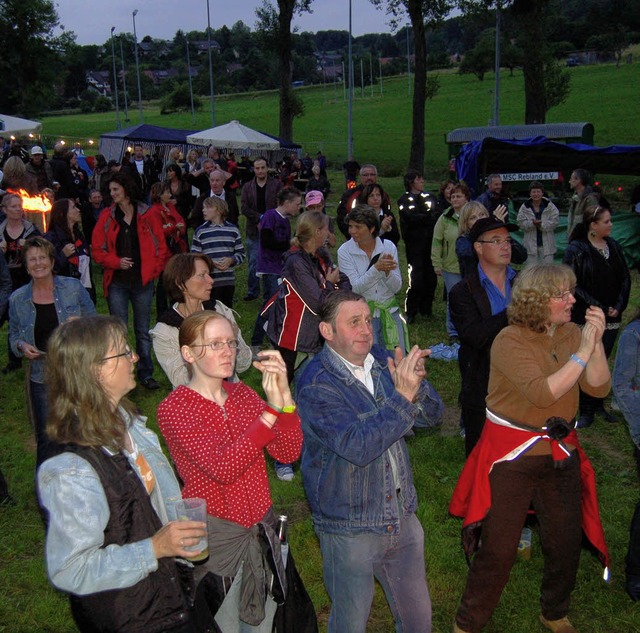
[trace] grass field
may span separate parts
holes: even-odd
[[[34,493],[35,446],[24,408],[24,371],[0,377],[0,463],[17,504],[0,510],[0,633],[64,633],[75,630],[69,614],[66,598],[48,585],[43,560],[43,530]],[[428,365],[430,379],[442,395],[448,407],[441,430],[419,434],[408,442],[420,504],[418,514],[426,533],[426,562],[434,612],[434,633],[448,633],[466,578],[466,565],[460,546],[460,521],[447,515],[448,502],[464,460],[463,440],[459,437],[457,399],[460,381],[457,364],[431,360]],[[584,549],[570,615],[580,633],[633,633],[640,630],[640,613],[624,592],[624,564],[630,519],[638,497],[638,480],[634,467],[631,444],[624,424],[607,425],[599,420],[580,436],[596,470],[604,527],[612,557],[612,582],[607,585],[601,579],[601,569],[595,558]],[[553,121],[583,120],[595,123],[597,144],[638,142],[637,85],[638,65],[626,67],[573,68],[574,87],[570,103],[551,113]],[[385,97],[356,101],[356,145],[358,157],[386,166],[390,175],[382,181],[395,199],[400,192],[399,174],[407,155],[409,104],[406,100],[406,79],[385,82]],[[428,159],[433,179],[446,162],[443,132],[456,127],[485,123],[490,109],[490,83],[452,74],[442,76],[441,94],[428,107]],[[290,538],[301,573],[316,607],[322,632],[326,631],[329,603],[322,581],[320,553],[313,530],[299,472],[292,483],[278,482],[269,465],[275,511],[290,515]],[[542,558],[536,532],[531,562],[517,561],[500,604],[486,630],[490,633],[533,633],[543,630],[537,620]],[[321,145],[330,157],[340,163],[347,112],[340,92],[333,96],[331,89],[303,91],[307,114],[296,123],[296,136],[310,151]],[[233,118],[268,131],[277,132],[274,95],[216,100],[219,122]],[[101,131],[113,129],[113,115],[45,118],[45,133],[97,137]],[[436,301],[433,318],[410,325],[410,340],[424,347],[446,340],[443,301]],[[503,123],[520,123],[523,108],[520,76],[503,79]],[[158,393],[137,389],[131,395],[155,429],[155,414],[158,403],[171,387],[159,368],[154,372],[163,387]],[[373,633],[393,632],[391,614],[378,587],[368,628]],[[257,303],[236,302],[239,323],[246,337],[253,326]],[[146,122],[190,128],[190,116],[166,118],[149,111],[144,114]],[[640,304],[638,273],[634,272],[632,298],[627,316]],[[246,267],[239,268],[236,297],[242,297],[246,288]],[[258,374],[252,369],[241,378],[258,389]],[[0,348],[0,368],[7,364],[4,344]],[[208,127],[208,114],[199,114],[200,128]],[[102,299],[98,310],[107,312]],[[404,247],[399,249],[404,262]]]
[[[547,122],[592,122],[595,127],[595,143],[599,145],[640,143],[639,111],[635,106],[640,82],[640,65],[636,63],[617,68],[613,65],[589,66],[570,68],[572,88],[568,101],[548,113]],[[411,131],[411,105],[405,76],[384,80],[383,95],[376,89],[372,98],[366,88],[364,99],[356,89],[353,111],[354,150],[357,160],[374,162],[385,175],[398,176],[404,171],[408,157]],[[451,71],[433,71],[440,76],[440,91],[433,101],[426,102],[426,170],[430,179],[438,181],[446,172],[449,158],[444,139],[446,133],[459,127],[484,126],[491,117],[493,93],[493,73],[488,74],[482,83],[470,75],[460,75]],[[302,88],[298,93],[305,103],[305,114],[294,122],[294,140],[303,146],[303,150],[315,153],[320,147],[334,165],[340,166],[347,156],[347,106],[341,86]],[[216,97],[215,105],[217,125],[236,118],[244,124],[272,134],[278,134],[278,98],[275,92]],[[48,117],[43,119],[44,134],[97,139],[100,134],[115,129],[115,113]],[[524,98],[522,72],[501,71],[501,125],[522,124],[524,120]],[[191,113],[160,115],[157,107],[145,107],[145,123],[187,129],[204,129],[210,127],[210,112],[206,101],[203,110],[196,114],[196,123],[192,126]],[[138,110],[130,107],[130,126],[139,123]]]

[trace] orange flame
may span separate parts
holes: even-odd
[[[44,194],[30,195],[27,191],[21,188],[17,190],[8,189],[7,191],[21,197],[24,212],[40,213],[43,227],[43,232],[47,231],[48,217],[52,207],[52,201]]]

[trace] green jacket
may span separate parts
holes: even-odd
[[[435,225],[432,243],[431,256],[433,267],[436,273],[445,272],[460,274],[460,270],[455,248],[456,240],[459,234],[458,220],[451,206],[440,216]]]

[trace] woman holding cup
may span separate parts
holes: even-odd
[[[286,367],[278,350],[262,350],[253,366],[261,372],[266,401],[242,382],[231,383],[238,344],[238,327],[219,313],[205,310],[193,314],[185,319],[180,327],[179,338],[181,353],[189,368],[190,382],[185,386],[178,386],[158,407],[158,422],[180,476],[184,482],[183,497],[203,497],[207,504],[210,553],[208,561],[195,572],[206,584],[216,578],[224,587],[224,600],[206,605],[221,631],[270,632],[274,615],[283,572],[280,546],[274,531],[275,525],[264,454],[265,447],[272,457],[284,463],[291,463],[299,457],[302,441],[300,422],[288,385]],[[271,572],[272,564],[278,572],[274,577]],[[263,546],[269,553],[263,556]]]
[[[109,316],[91,316],[71,320],[59,326],[49,339],[47,373],[50,396],[48,433],[52,440],[63,445],[57,455],[46,460],[37,472],[40,501],[50,517],[45,552],[49,578],[55,587],[69,593],[73,617],[80,631],[106,631],[143,630],[150,633],[195,633],[186,592],[176,578],[189,582],[190,569],[174,557],[192,558],[200,552],[187,550],[205,535],[206,524],[193,521],[167,521],[167,501],[180,495],[179,485],[154,433],[146,427],[146,420],[125,397],[135,386],[134,370],[138,357],[127,344],[125,326],[118,318]]]

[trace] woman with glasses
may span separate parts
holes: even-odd
[[[168,263],[163,274],[163,281],[166,293],[173,305],[159,316],[157,324],[150,332],[156,357],[164,372],[174,388],[188,383],[189,377],[186,364],[181,354],[178,339],[178,331],[184,319],[192,314],[206,309],[215,311],[223,315],[237,328],[233,311],[220,301],[210,301],[210,294],[214,283],[212,276],[213,264],[210,258],[202,253],[184,253],[174,255]],[[238,344],[234,372],[242,373],[251,366],[252,356],[251,350],[244,340],[238,328]],[[234,373],[232,380],[238,380]]]
[[[604,312],[606,325],[603,341],[606,357],[610,357],[620,326],[623,312],[627,306],[630,293],[630,275],[621,246],[611,237],[612,223],[610,210],[602,205],[593,205],[586,208],[582,221],[575,228],[570,237],[569,245],[565,251],[563,261],[573,269],[577,279],[575,297],[576,303],[572,313],[572,321],[581,327],[585,322],[585,314],[590,306],[596,306]],[[599,414],[608,422],[618,422],[617,418],[604,408],[604,399],[590,397],[587,393],[581,393],[578,427],[585,428],[593,424],[594,414]]]
[[[30,362],[26,377],[29,415],[35,431],[37,447],[36,469],[55,449],[45,430],[47,418],[47,387],[45,383],[44,367],[50,337],[58,326],[69,320],[95,313],[95,307],[88,293],[79,279],[53,275],[56,253],[54,245],[43,237],[31,237],[26,240],[22,251],[26,270],[31,280],[12,294],[9,301],[9,341],[12,351],[19,358],[23,356]]]
[[[480,439],[465,464],[450,505],[450,513],[463,518],[463,544],[468,560],[473,554],[466,585],[455,619],[454,633],[477,633],[486,626],[499,600],[514,563],[522,528],[531,506],[536,513],[544,561],[541,591],[541,623],[556,633],[577,633],[566,617],[579,563],[583,532],[599,553],[601,562],[608,566],[608,555],[598,511],[594,471],[581,446],[574,428],[580,388],[599,398],[609,393],[610,375],[602,340],[606,320],[600,307],[588,307],[582,331],[571,320],[576,279],[570,267],[539,264],[523,270],[516,280],[507,312],[509,325],[496,336],[491,351],[489,388],[486,400],[487,418]]]
[[[207,503],[210,559],[197,571],[197,579],[206,575],[204,592],[219,584],[219,601],[210,592],[208,607],[222,631],[270,632],[276,605],[271,595],[277,595],[282,571],[279,542],[273,531],[276,525],[269,488],[264,451],[284,463],[291,463],[299,457],[302,441],[300,422],[288,384],[286,366],[277,350],[263,350],[253,365],[261,374],[266,401],[242,382],[231,383],[238,349],[238,327],[222,315],[211,311],[199,311],[185,319],[180,327],[179,340],[181,353],[188,368],[190,380],[186,386],[179,386],[158,407],[158,422],[180,476],[184,483],[183,497],[203,497]],[[274,564],[278,572],[274,578],[269,565]],[[263,547],[271,553],[263,555]]]
[[[47,375],[51,398],[47,433],[61,446],[58,454],[45,461],[38,472],[38,491],[49,520],[45,548],[48,577],[55,587],[68,593],[75,622],[81,632],[147,631],[151,633],[196,633],[187,598],[178,579],[189,581],[190,569],[175,557],[187,559],[201,553],[184,549],[198,543],[206,526],[199,521],[168,521],[167,508],[170,499],[180,497],[180,489],[172,468],[162,451],[156,435],[146,427],[146,420],[125,396],[135,387],[135,364],[139,358],[127,344],[125,325],[113,316],[91,316],[73,320],[61,325],[49,339]]]

